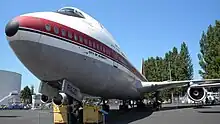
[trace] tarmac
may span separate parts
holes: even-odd
[[[117,106],[111,106],[111,110],[107,118],[107,123],[105,124],[219,124],[220,122],[220,105],[213,106],[195,107],[196,106],[182,105],[163,105],[163,109],[159,111],[152,111],[152,109],[151,108],[141,109],[134,108],[127,111],[119,111],[117,110]],[[53,122],[53,114],[48,110],[1,110],[0,113],[0,124],[52,124]]]

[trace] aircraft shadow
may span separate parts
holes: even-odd
[[[107,116],[106,119],[106,123],[109,124],[125,124],[130,123],[137,120],[145,118],[149,116],[154,112],[164,111],[171,110],[175,110],[188,108],[199,109],[209,109],[213,107],[205,106],[187,105],[181,105],[179,106],[164,106],[159,110],[155,110],[150,106],[145,107],[147,108],[137,109],[139,108],[134,108],[130,109],[127,111],[111,110]],[[220,113],[220,111],[199,111],[197,112],[204,113]]]
[[[22,116],[0,116],[0,118],[15,118],[20,117]]]
[[[184,105],[174,106],[176,105],[167,107],[162,107],[159,111],[171,110],[178,109],[190,108],[197,109],[208,109],[213,108],[211,106],[219,105],[220,104],[217,104],[213,105]]]
[[[149,116],[154,112],[164,111],[169,110],[174,110],[178,109],[191,108],[196,106],[192,105],[186,105],[184,106],[175,106],[163,107],[159,110],[155,110],[151,107],[153,106],[146,106],[146,108],[139,109],[137,108],[132,108],[127,111],[111,110],[109,113],[109,115],[107,115],[106,120],[107,124],[125,124],[141,119],[145,118]]]
[[[220,113],[220,111],[197,111],[200,113]]]
[[[132,108],[134,109],[130,109],[126,111],[112,110],[110,111],[108,117],[107,115],[106,120],[107,124],[125,124],[141,119],[149,116],[153,113],[152,109],[148,108],[139,109],[137,108]]]
[[[159,111],[173,110],[182,109],[187,108],[191,108],[196,106],[192,106],[188,105],[189,106],[176,106],[162,107]]]
[[[193,109],[209,109],[213,107],[205,106],[199,106],[197,107],[193,107]]]

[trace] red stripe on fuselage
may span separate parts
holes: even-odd
[[[119,54],[111,48],[106,45],[103,43],[81,32],[64,25],[60,24],[56,22],[45,19],[35,17],[27,16],[20,16],[15,19],[19,21],[19,26],[22,27],[37,30],[54,35],[67,39],[71,40],[74,43],[76,43],[84,45],[87,47],[88,47],[96,52],[98,51],[107,57],[112,59],[112,60],[117,62],[123,65],[136,75],[138,77],[142,80],[145,80],[142,76],[123,56]],[[49,24],[51,28],[51,30],[50,31],[46,30],[46,24]],[[56,34],[54,30],[54,27],[56,27],[59,29],[59,33]],[[66,35],[64,37],[62,34],[61,29],[66,31]],[[72,36],[72,38],[68,37],[68,32],[71,32]],[[78,39],[77,42],[74,38],[74,34],[76,34]],[[80,42],[79,36],[83,37],[83,42]],[[87,44],[85,41],[84,43],[84,39],[87,39]],[[92,45],[90,45],[89,41],[91,41]],[[99,47],[99,49],[97,49],[97,44]],[[94,46],[95,43],[95,48]],[[103,50],[104,49],[106,50]]]

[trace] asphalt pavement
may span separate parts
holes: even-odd
[[[110,112],[107,118],[107,124],[161,124],[219,124],[220,122],[220,106],[206,106],[198,108],[198,107],[189,106],[179,107],[171,105],[165,105],[163,109],[159,111],[152,111],[150,108],[142,109],[141,110],[136,108],[128,110],[129,111],[119,111],[117,110],[118,106],[112,106],[110,107],[114,109],[110,111]],[[0,113],[0,124],[52,124],[53,122],[53,114],[46,110],[1,110]]]

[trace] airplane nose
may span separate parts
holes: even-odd
[[[12,37],[13,36],[17,33],[19,26],[19,22],[16,20],[12,20],[8,22],[5,28],[5,33],[8,37]]]

